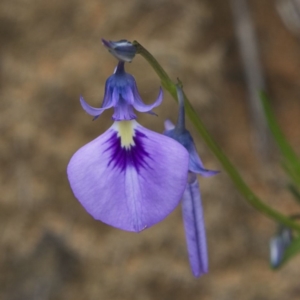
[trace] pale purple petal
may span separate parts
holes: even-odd
[[[184,224],[189,258],[191,268],[194,276],[198,277],[208,272],[208,261],[207,246],[205,228],[200,191],[199,186],[197,178],[195,174],[189,173],[190,179],[187,185],[183,196],[182,203],[182,207]]]
[[[103,134],[77,151],[71,159],[67,169],[69,181],[74,194],[88,212],[96,219],[113,226],[125,230],[138,232],[164,219],[178,204],[186,186],[188,169],[188,153],[185,148],[172,139],[148,130],[134,121],[117,122]],[[123,122],[128,122],[128,129],[132,125],[133,136],[120,129]]]
[[[133,97],[134,97],[134,101],[133,105],[136,110],[140,112],[148,112],[152,113],[151,110],[156,107],[160,105],[163,99],[163,92],[161,88],[160,88],[158,97],[157,98],[155,102],[149,105],[144,104],[140,96],[135,82],[134,85],[132,89]]]
[[[106,110],[108,108],[112,107],[112,104],[110,107],[109,105],[105,107],[100,108],[96,108],[91,106],[86,102],[82,96],[80,96],[80,102],[82,107],[88,114],[92,116],[97,117],[102,114],[102,112]]]

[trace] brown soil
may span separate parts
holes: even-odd
[[[213,178],[199,178],[202,189],[210,256],[210,273],[197,280],[190,273],[186,252],[180,207],[160,224],[139,234],[123,232],[93,220],[84,210],[73,196],[66,177],[66,167],[71,156],[78,148],[104,132],[111,123],[109,111],[94,122],[81,109],[78,99],[82,93],[90,104],[100,105],[106,79],[112,72],[116,62],[101,45],[100,38],[138,40],[156,57],[174,79],[179,76],[192,103],[214,138],[238,168],[246,181],[267,203],[288,214],[294,213],[299,209],[285,189],[287,180],[280,166],[278,152],[273,144],[269,150],[269,159],[262,158],[252,138],[254,128],[248,108],[246,86],[234,32],[231,11],[227,0],[193,0],[186,2],[178,0],[124,1],[92,0],[80,1],[2,0],[0,4],[0,163],[1,167],[0,222],[0,299],[15,300],[33,300],[102,299],[106,300],[195,299],[241,300],[248,299],[278,300],[287,299],[299,299],[299,255],[276,273],[269,268],[268,247],[269,240],[277,225],[250,207],[237,192],[225,172]],[[300,48],[299,39],[285,28],[271,0],[251,0],[250,3],[258,37],[262,63],[274,108],[284,131],[295,148],[300,148],[299,122],[300,108]],[[141,57],[137,57],[126,69],[136,77],[141,94],[146,101],[152,102],[158,93],[159,81],[153,71]],[[176,104],[166,92],[164,102],[156,111],[160,118],[139,114],[139,123],[161,133],[165,117],[176,121]],[[188,122],[203,160],[208,168],[219,170],[220,166]]]

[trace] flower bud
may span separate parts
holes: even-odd
[[[136,49],[132,44],[132,43],[126,40],[122,40],[114,42],[115,41],[108,41],[104,39],[102,39],[102,43],[109,51],[109,52],[119,60],[126,62],[131,62],[134,57],[136,53]]]

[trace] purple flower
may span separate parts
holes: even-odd
[[[194,276],[198,277],[208,272],[208,259],[206,237],[200,190],[196,174],[199,174],[205,177],[211,176],[216,174],[219,172],[205,169],[201,160],[197,153],[193,140],[189,132],[185,128],[184,96],[181,88],[177,85],[177,94],[179,102],[179,117],[176,127],[168,119],[165,123],[165,130],[164,134],[176,140],[186,148],[189,154],[189,158],[188,179],[185,190],[183,195],[182,204],[183,219],[184,223],[189,259],[191,268]]]
[[[80,96],[80,101],[83,108],[87,113],[97,118],[99,117],[104,110],[114,107],[114,113],[112,119],[116,121],[129,120],[136,119],[136,116],[133,110],[133,108],[140,112],[145,112],[153,114],[152,109],[160,105],[162,101],[163,97],[162,89],[160,89],[159,94],[157,100],[153,104],[149,105],[144,104],[139,94],[135,80],[133,76],[125,72],[124,67],[124,61],[119,61],[113,75],[108,78],[106,82],[105,91],[103,102],[101,108],[96,108],[92,107]]]
[[[162,220],[173,211],[180,201],[186,185],[188,170],[189,155],[184,147],[169,137],[151,131],[143,127],[134,120],[135,116],[131,106],[140,111],[147,112],[160,103],[162,99],[162,92],[155,104],[147,106],[142,102],[138,94],[134,78],[124,72],[124,63],[119,62],[116,73],[107,80],[105,94],[102,109],[91,108],[81,99],[82,107],[93,116],[99,116],[103,110],[114,105],[115,111],[113,117],[116,120],[110,128],[104,133],[78,150],[73,156],[68,164],[67,171],[69,182],[75,196],[86,210],[90,214],[96,219],[110,225],[124,230],[138,232],[147,228]]]
[[[162,220],[176,208],[184,191],[187,178],[188,154],[182,146],[172,139],[146,129],[134,121],[117,121],[103,134],[78,150],[70,160],[67,170],[69,181],[74,194],[82,205],[94,218],[112,226],[125,230],[138,232],[147,228]]]

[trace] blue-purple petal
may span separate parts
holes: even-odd
[[[115,105],[116,101],[112,98],[112,94],[113,90],[110,84],[109,78],[105,84],[105,90],[103,99],[102,103],[101,108],[109,108]]]
[[[106,107],[98,108],[93,107],[88,104],[81,95],[80,97],[80,102],[82,107],[88,114],[92,116],[97,117],[103,113],[106,109],[112,107],[112,104],[111,106],[107,105]]]
[[[131,105],[128,105],[126,101],[121,98],[118,103],[119,104],[115,106],[114,111],[112,118],[113,120],[118,121],[127,120],[131,120],[136,119],[136,116]]]
[[[110,225],[124,230],[138,232],[153,225],[162,220],[176,208],[186,187],[188,168],[188,154],[185,148],[172,139],[146,129],[134,121],[124,121],[130,127],[132,123],[133,133],[132,137],[121,132],[121,122],[117,122],[103,134],[77,151],[71,159],[67,169],[69,181],[74,194],[88,212],[96,219]]]
[[[144,103],[140,97],[135,81],[132,89],[134,100],[134,101],[133,105],[136,110],[140,112],[148,112],[152,113],[151,110],[156,107],[160,105],[163,99],[163,92],[161,88],[160,88],[158,96],[156,100],[152,104],[148,105],[144,104]]]
[[[189,171],[199,174],[204,177],[209,177],[215,175],[219,173],[219,171],[209,170],[204,168],[203,164],[197,152],[195,145],[192,143],[191,143],[188,148],[189,153],[190,157],[189,162]]]
[[[132,83],[131,81],[131,84],[124,88],[123,89],[121,94],[123,99],[125,100],[128,105],[133,105],[135,100],[134,97],[132,90],[132,86],[134,81],[134,78]]]
[[[196,175],[192,173],[189,174],[190,177],[183,196],[182,203],[182,209],[185,231],[188,252],[190,264],[194,276],[198,277],[208,272],[208,258],[206,237],[205,228],[201,198],[199,186]]]
[[[204,168],[203,164],[198,154],[191,135],[190,134],[186,129],[180,129],[180,130],[169,120],[165,120],[164,125],[165,129],[164,134],[176,140],[186,148],[189,153],[189,171],[195,173],[202,175],[204,177],[209,177],[215,175],[219,173],[219,171],[209,170]]]

